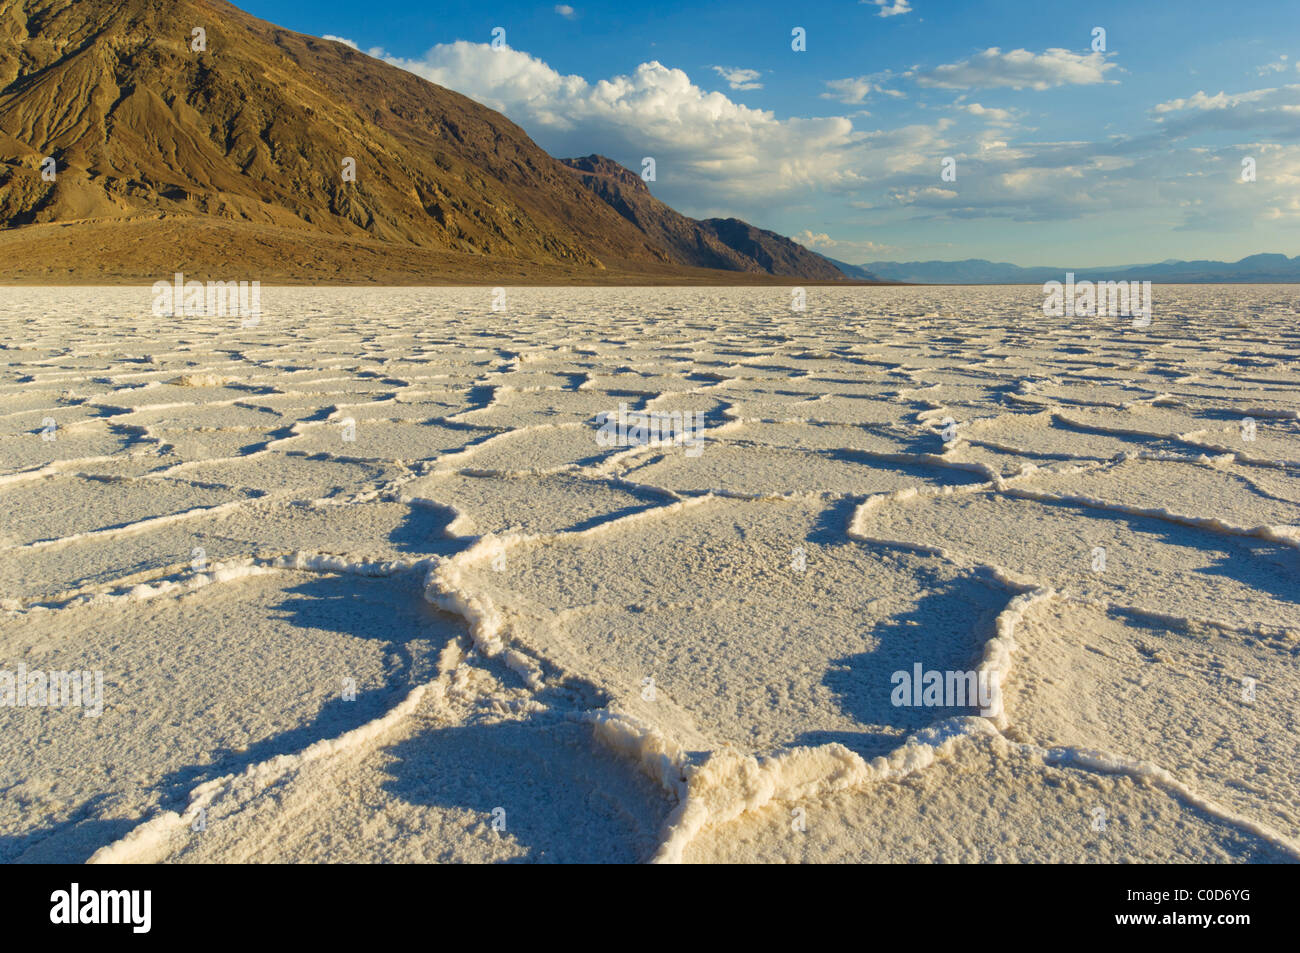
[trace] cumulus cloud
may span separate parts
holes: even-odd
[[[815,233],[806,229],[791,237],[796,241],[803,246],[812,248],[819,247],[832,247],[836,245],[836,241],[830,237],[827,233]]]
[[[643,63],[627,74],[593,80],[561,73],[525,52],[460,41],[435,47],[419,58],[402,59],[375,48],[366,52],[504,112],[553,156],[605,154],[635,169],[645,155],[657,159],[656,195],[692,216],[734,215],[777,230],[796,231],[814,208],[824,224],[801,239],[846,261],[887,257],[847,238],[894,223],[1060,222],[1103,216],[1111,223],[1155,213],[1174,230],[1220,229],[1246,222],[1295,219],[1293,198],[1300,187],[1300,152],[1265,138],[1300,139],[1300,85],[1214,96],[1200,92],[1151,107],[1149,131],[1080,141],[1029,142],[1018,136],[1015,111],[958,99],[932,121],[875,129],[847,116],[781,117],[700,88],[684,71],[656,62]],[[827,98],[854,101],[873,95],[902,95],[878,88],[886,73],[828,83]],[[1179,147],[1178,139],[1201,129],[1250,131],[1210,146]],[[1058,82],[1026,68],[1002,78],[1008,86]],[[1259,181],[1239,188],[1241,156],[1259,157]],[[958,181],[941,181],[941,160],[956,157]],[[1101,75],[1107,66],[1102,59],[1068,55]],[[959,75],[942,74],[930,84],[955,83]],[[976,70],[980,56],[952,67]],[[843,225],[833,224],[845,213],[857,216]],[[1007,54],[992,50],[1003,69]]]
[[[825,83],[829,91],[821,94],[821,98],[835,100],[848,105],[862,104],[871,95],[883,95],[896,98],[905,98],[904,92],[880,86],[879,80],[890,74],[873,74],[862,76],[831,80]]]
[[[888,17],[898,15],[902,15],[912,12],[908,0],[859,0],[864,4],[871,4],[881,9],[877,16],[884,17]]]
[[[924,204],[939,202],[946,202],[958,198],[958,192],[952,189],[930,186],[928,187],[897,190],[890,193],[890,198],[901,205]]]
[[[708,92],[693,83],[685,72],[654,61],[640,64],[632,73],[591,82],[580,76],[562,74],[526,52],[460,41],[435,46],[418,60],[379,55],[387,61],[468,96],[511,117],[553,155],[584,155],[598,149],[626,162],[653,155],[657,162],[657,192],[698,205],[714,199],[779,195],[817,187],[846,188],[867,183],[856,148],[861,138],[848,117],[776,118],[774,113],[736,103],[720,92]]]
[[[897,247],[868,240],[842,240],[833,238],[825,232],[815,233],[807,228],[792,236],[793,240],[808,248],[814,249],[842,261],[854,262],[897,252]]]
[[[1107,59],[1107,54],[1099,52],[1082,54],[1056,48],[1038,54],[1022,49],[1004,52],[997,47],[992,47],[965,60],[927,70],[915,70],[905,74],[924,87],[955,89],[976,88],[1003,88],[1043,90],[1064,85],[1089,85],[1108,82],[1105,74],[1117,66]]]
[[[1257,68],[1256,73],[1261,76],[1273,73],[1284,73],[1294,68],[1300,71],[1300,60],[1293,63],[1289,61],[1287,54],[1281,54],[1278,60],[1264,65]]]
[[[322,39],[338,42],[355,49],[359,50],[359,47],[353,40],[339,36],[328,34],[324,34]]]
[[[990,127],[1003,127],[1011,125],[1015,120],[1015,115],[1011,110],[993,107],[986,107],[977,102],[968,103],[958,102],[953,105],[954,109],[980,119],[989,124]]]
[[[1172,100],[1157,104],[1152,110],[1156,115],[1184,111],[1241,110],[1242,111],[1294,106],[1300,94],[1300,85],[1292,85],[1262,89],[1233,94],[1227,94],[1222,91],[1212,97],[1201,90],[1189,97]]]
[[[762,89],[764,84],[757,82],[762,74],[757,70],[726,67],[716,65],[711,68],[729,83],[730,89],[740,91]]]
[[[985,107],[978,103],[971,103],[967,104],[963,104],[960,108],[974,115],[988,118],[992,121],[1009,121],[1011,117],[1010,111],[1005,109]]]
[[[1280,139],[1295,141],[1300,138],[1300,84],[1290,84],[1285,86],[1261,89],[1232,94],[1221,91],[1213,96],[1199,91],[1189,97],[1176,99],[1157,104],[1151,109],[1152,116],[1168,137],[1181,138],[1208,132],[1265,132]]]
[[[829,92],[821,94],[822,98],[835,99],[846,104],[862,104],[870,94],[878,88],[864,78],[846,78],[826,82]]]

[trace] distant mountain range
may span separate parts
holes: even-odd
[[[293,282],[698,281],[847,280],[830,261],[775,233],[732,219],[691,220],[654,198],[638,175],[601,156],[563,161],[551,157],[504,115],[338,42],[293,33],[255,18],[220,0],[0,0],[0,281],[154,280],[179,271],[199,280],[242,278]],[[42,172],[49,156],[55,160],[53,181]],[[201,50],[192,32],[205,30]]]
[[[1281,254],[1257,254],[1232,262],[1201,260],[1192,261],[1170,260],[1158,263],[1097,268],[1045,267],[1025,267],[979,259],[956,261],[893,262],[879,261],[858,265],[836,262],[841,271],[853,278],[925,284],[1040,284],[1052,280],[1063,281],[1067,271],[1074,273],[1076,280],[1107,281],[1149,280],[1158,283],[1281,283],[1300,282],[1300,256],[1290,258]]]

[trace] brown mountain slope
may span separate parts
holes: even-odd
[[[131,272],[133,260],[123,257],[154,230],[174,241],[181,234],[227,235],[231,246],[199,242],[210,254],[181,246],[168,261],[187,262],[191,274],[236,265],[258,274],[293,276],[294,254],[315,252],[311,275],[333,271],[342,279],[374,257],[374,242],[389,244],[437,278],[441,257],[479,256],[484,277],[511,262],[527,262],[538,275],[609,271],[658,274],[705,262],[664,239],[676,226],[642,229],[617,212],[506,118],[458,94],[336,43],[296,34],[253,18],[221,0],[0,0],[0,223],[20,231],[8,234],[0,277],[25,275],[22,250],[49,245],[48,223],[79,223],[59,236],[70,255],[120,277]],[[748,270],[721,245],[709,267]],[[57,181],[43,181],[39,168],[45,155],[57,158]],[[191,30],[206,29],[206,51],[191,50]],[[343,181],[343,158],[355,159],[356,181]]]
[[[257,279],[267,284],[495,285],[710,284],[716,285],[763,284],[788,286],[792,279],[761,273],[685,268],[677,264],[638,265],[635,272],[580,264],[549,264],[300,230],[210,217],[209,216],[102,219],[0,230],[0,285],[150,284],[177,271],[201,280]],[[804,286],[823,282],[800,278]]]
[[[697,221],[680,214],[653,196],[640,176],[607,157],[592,155],[581,158],[560,160],[573,170],[583,184],[648,237],[655,245],[667,249],[681,262],[702,267],[828,280],[844,279],[843,273],[830,261],[775,233],[754,227],[734,219]]]
[[[559,160],[572,169],[582,184],[650,239],[654,245],[667,249],[679,262],[705,267],[742,271],[762,271],[755,261],[732,250],[693,220],[677,212],[653,196],[639,175],[606,157],[594,155],[583,158]]]
[[[714,218],[700,222],[701,227],[708,230],[720,241],[737,252],[756,262],[760,269],[775,275],[801,276],[819,279],[843,278],[843,272],[830,261],[808,250],[790,239],[773,232],[758,228],[735,218],[720,219]]]

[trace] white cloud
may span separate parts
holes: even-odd
[[[853,263],[869,258],[895,253],[897,247],[868,240],[855,241],[834,239],[827,233],[815,233],[807,228],[792,236],[792,240],[808,248],[821,249],[823,253],[842,261]]]
[[[826,233],[814,233],[807,229],[793,236],[794,241],[809,248],[822,247],[828,248],[833,247],[838,243]]]
[[[845,78],[843,79],[827,81],[826,85],[831,92],[822,93],[821,97],[827,99],[835,99],[842,103],[849,104],[861,104],[877,87],[864,78]]]
[[[883,17],[888,17],[896,15],[902,15],[911,12],[909,0],[860,0],[860,2],[865,4],[869,3],[881,8],[878,16]]]
[[[693,83],[685,72],[653,62],[642,63],[630,74],[590,82],[578,75],[564,75],[527,53],[511,49],[493,50],[487,45],[458,41],[433,47],[421,59],[409,60],[372,52],[387,61],[472,98],[509,116],[553,155],[585,155],[598,150],[629,163],[649,155],[657,159],[657,188],[666,198],[701,205],[718,200],[769,198],[816,187],[851,188],[869,183],[859,145],[863,137],[846,117],[791,118],[778,120],[772,112],[738,104],[719,92],[708,92]]]
[[[1235,94],[1227,94],[1222,91],[1212,97],[1199,90],[1190,97],[1177,99],[1157,104],[1152,110],[1156,115],[1185,111],[1235,110],[1264,109],[1295,104],[1300,101],[1300,85],[1295,84],[1287,86],[1261,89]]]
[[[1300,60],[1293,63],[1288,61],[1288,54],[1281,54],[1278,60],[1274,62],[1266,64],[1257,68],[1256,73],[1261,76],[1273,73],[1282,73],[1288,71],[1294,66],[1295,69],[1300,70]]]
[[[1225,132],[1265,131],[1280,139],[1295,141],[1300,138],[1300,83],[1261,89],[1232,94],[1221,91],[1213,96],[1200,90],[1191,96],[1157,104],[1150,110],[1166,136],[1180,138],[1213,131]]]
[[[848,209],[861,210],[851,229],[885,227],[889,223],[1018,221],[1049,224],[1104,215],[1111,223],[1158,210],[1176,230],[1221,230],[1271,214],[1293,220],[1291,200],[1300,190],[1300,145],[1289,150],[1277,140],[1300,138],[1300,85],[1212,96],[1202,92],[1154,106],[1150,133],[1078,141],[1026,142],[1016,134],[1017,112],[959,100],[932,121],[889,128],[858,127],[848,116],[778,118],[772,111],[748,107],[696,85],[684,71],[648,61],[627,74],[595,80],[560,73],[528,53],[461,41],[437,46],[415,60],[395,58],[376,48],[367,52],[505,113],[554,156],[603,153],[635,169],[645,155],[657,159],[656,195],[692,216],[734,215],[776,230],[800,228],[812,209],[827,226]],[[1233,131],[1262,125],[1258,138],[1207,147],[1178,147],[1177,138],[1203,127]],[[861,250],[825,226],[802,237],[844,260],[867,260],[889,254]],[[830,87],[848,100],[875,94],[884,74],[835,81]],[[1238,187],[1241,155],[1259,156],[1260,179],[1248,189]],[[960,174],[954,184],[940,180],[941,158],[955,156]],[[982,121],[975,134],[953,135],[958,113]],[[1034,84],[1033,75],[1004,76],[1005,85]]]
[[[848,105],[862,104],[868,96],[876,94],[899,98],[904,98],[905,94],[898,90],[883,88],[878,81],[889,74],[874,74],[826,81],[825,85],[831,91],[821,94],[821,98],[835,100]]]
[[[891,198],[899,204],[908,205],[920,203],[951,200],[958,197],[958,191],[931,186],[930,187],[916,188],[897,190],[890,193]]]
[[[565,4],[559,4],[554,7],[554,12],[562,17],[572,20],[576,18],[576,10],[571,5]]]
[[[914,70],[903,75],[913,78],[920,86],[951,89],[1003,87],[1040,90],[1066,85],[1088,85],[1109,82],[1104,76],[1108,71],[1116,68],[1116,64],[1108,61],[1106,53],[1096,52],[1081,54],[1056,48],[1037,54],[1021,49],[1002,52],[998,47],[992,47],[968,59],[927,70]]]
[[[322,38],[326,40],[329,40],[341,43],[359,51],[358,45],[352,40],[339,36],[328,34],[324,34]]]
[[[732,90],[740,91],[762,89],[764,84],[757,82],[762,74],[756,70],[716,66],[710,67],[726,80]]]
[[[990,107],[985,107],[978,103],[967,103],[963,104],[956,104],[954,108],[985,120],[992,124],[1006,124],[1013,121],[1013,114],[1010,110]]]

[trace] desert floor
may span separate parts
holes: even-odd
[[[1293,861],[1300,856],[1300,288],[1157,286],[1150,327],[1120,317],[1044,318],[1041,288],[810,288],[801,312],[786,288],[493,289],[263,289],[261,318],[152,315],[149,288],[0,288],[0,861]],[[896,704],[894,673],[974,671],[1002,688],[990,707]],[[598,415],[627,409],[703,415],[699,442],[601,445]],[[21,672],[99,672],[103,713],[16,694]]]

